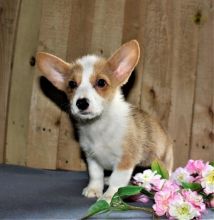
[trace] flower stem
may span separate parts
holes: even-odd
[[[129,210],[134,210],[145,211],[146,212],[153,213],[153,210],[150,208],[141,207],[137,207],[129,205],[129,207],[128,205]]]

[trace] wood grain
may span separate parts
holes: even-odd
[[[8,120],[8,125],[6,151],[6,163],[12,164],[25,165],[26,163],[27,138],[28,134],[28,128],[30,109],[31,94],[32,94],[33,77],[35,69],[35,65],[36,64],[32,63],[37,49],[39,32],[41,12],[41,5],[42,1],[27,0],[23,0],[21,4],[15,48],[14,53],[13,67],[12,71],[11,84],[9,105]]]
[[[121,0],[111,0],[107,1],[103,0],[96,0],[95,4],[94,23],[92,35],[91,46],[90,45],[91,52],[98,54],[103,55],[106,57],[110,56],[121,44],[122,40],[122,33],[123,21],[124,13],[125,1]],[[108,43],[111,42],[111,44]]]
[[[214,5],[214,1],[203,1],[203,2],[200,8],[201,16],[201,21],[199,25],[200,32],[199,39],[199,43],[197,69],[197,73],[195,93],[195,103],[193,111],[192,136],[192,142],[190,154],[190,158],[197,159],[202,159],[208,161],[213,160],[214,156],[214,61],[214,27],[214,13],[213,9]]]
[[[15,40],[16,32],[16,26],[18,18],[19,12],[20,0],[9,0],[7,1],[0,1],[0,103],[1,101],[0,108],[0,163],[2,163],[4,159],[5,138],[6,134],[7,126],[6,122],[7,122],[8,99],[9,95],[9,89],[11,73],[11,69],[13,64],[13,52]]]
[[[33,88],[32,92],[30,121],[29,124],[27,154],[27,166],[51,169],[55,169],[57,161],[57,155],[59,132],[59,128],[61,115],[61,111],[55,104],[42,94],[38,81],[38,71],[35,72]],[[62,1],[54,0],[44,0],[42,6],[42,14],[40,31],[39,42],[39,46],[38,50],[43,51],[50,52],[56,55],[65,59],[67,50],[69,23],[71,14],[70,13],[71,1],[67,0],[60,0]]]
[[[171,85],[172,75],[170,70],[170,66],[172,61],[172,22],[175,20],[172,16],[172,5],[171,1],[165,1],[146,1],[143,8],[145,8],[142,26],[143,26],[143,33],[142,38],[144,51],[143,54],[143,77],[141,81],[142,88],[141,93],[141,107],[148,112],[154,117],[158,119],[166,129],[169,118],[169,110],[171,103]]]
[[[71,122],[67,113],[63,112],[62,115],[60,122],[60,129],[58,146],[57,159],[57,167],[58,169],[69,170],[86,170],[86,165],[81,157],[81,152],[80,147],[78,142],[75,138],[75,133],[73,125]]]
[[[191,135],[192,119],[191,117],[193,112],[195,85],[197,64],[199,31],[198,27],[194,19],[200,7],[200,1],[191,0],[187,1],[181,0],[183,1],[173,1],[172,10],[173,27],[172,32],[173,39],[172,44],[172,52],[171,54],[172,64],[169,70],[171,73],[172,80],[171,85],[171,104],[168,109],[169,115],[168,127],[174,141],[174,145],[175,167],[185,165],[189,157],[188,155],[189,151]]]
[[[73,0],[71,6],[70,14],[72,14],[71,18],[70,19],[70,23],[68,40],[67,51],[67,60],[70,62],[75,59],[77,58],[85,55],[92,52],[90,49],[92,35],[93,25],[95,25],[94,20],[95,0],[84,1],[74,0]]]
[[[136,72],[132,74],[130,80],[126,86],[125,84],[125,90],[127,89],[128,91],[127,100],[131,103],[140,108],[141,96],[141,91],[143,72],[143,60],[145,55],[144,52],[143,41],[144,43],[144,38],[143,34],[144,28],[143,21],[144,23],[145,5],[145,1],[137,0],[135,2],[135,4],[133,4],[133,0],[126,0],[126,2],[124,12],[123,32],[122,41],[124,43],[130,40],[135,39],[139,41],[141,52],[140,60],[136,68]]]

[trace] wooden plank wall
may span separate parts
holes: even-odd
[[[7,1],[0,1],[0,104],[0,159],[0,163],[4,162],[3,161],[4,155],[5,140],[6,132],[6,124],[8,107],[9,85],[10,85],[11,71],[13,64],[13,60],[14,46],[17,26],[17,22],[19,13],[20,1],[18,0],[9,0]]]
[[[121,0],[90,0],[86,1],[74,0],[33,0],[11,1],[1,0],[0,5],[0,24],[3,31],[0,31],[0,100],[3,100],[4,107],[0,106],[0,160],[10,164],[16,164],[42,168],[53,169],[84,170],[85,168],[78,143],[74,137],[74,131],[69,120],[68,115],[42,93],[39,83],[39,73],[35,66],[35,51],[44,51],[49,52],[69,61],[88,53],[95,53],[101,55],[108,56],[124,42],[134,38],[138,40],[142,51],[142,55],[136,71],[134,86],[128,96],[130,102],[147,111],[159,120],[170,133],[175,145],[175,166],[184,165],[188,158],[212,160],[214,156],[214,28],[214,0]],[[5,142],[5,156],[2,151]],[[7,117],[7,129],[5,127]]]
[[[198,58],[195,86],[195,93],[192,120],[192,129],[191,142],[190,157],[196,159],[199,155],[206,160],[214,157],[214,66],[213,62],[214,58],[214,12],[213,10],[214,4],[213,0],[212,2],[207,1],[203,6],[206,14],[205,20],[202,20],[203,26],[199,33]],[[209,13],[210,5],[212,8],[212,13]]]
[[[5,161],[8,163],[22,165],[26,165],[27,145],[28,126],[29,122],[30,108],[33,80],[34,72],[34,62],[33,58],[37,50],[39,30],[40,25],[41,9],[41,1],[27,0],[22,0],[20,9],[20,13],[19,20],[17,24],[17,33],[13,59],[13,64],[11,82],[8,116],[7,129],[6,143],[5,150]]]

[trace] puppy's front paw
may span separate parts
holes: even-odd
[[[102,197],[98,198],[101,200],[105,200],[110,204],[112,198],[117,191],[119,189],[116,187],[109,187],[105,193],[104,193]]]
[[[100,198],[102,196],[103,192],[104,191],[100,188],[94,186],[90,186],[90,185],[86,187],[83,189],[82,195],[84,195],[85,197],[92,198],[96,198],[94,197]]]
[[[110,204],[111,202],[111,198],[112,200],[113,195],[108,195],[104,194],[98,199],[100,200],[104,200]]]

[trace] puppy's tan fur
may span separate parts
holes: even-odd
[[[164,130],[157,121],[150,117],[148,113],[145,112],[134,107],[132,107],[132,117],[129,118],[129,128],[127,132],[126,137],[123,144],[124,148],[123,160],[121,160],[119,168],[121,169],[125,169],[129,166],[135,164],[146,167],[149,166],[154,159],[158,159],[164,162],[164,163],[170,172],[173,166],[173,160],[172,143],[170,139],[166,134]]]

